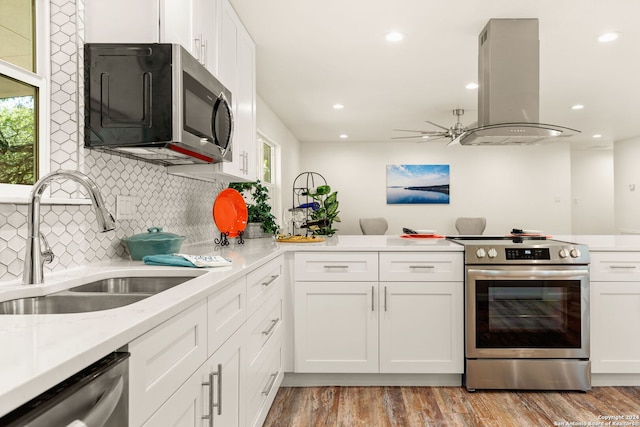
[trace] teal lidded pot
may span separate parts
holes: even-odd
[[[184,236],[180,236],[175,234],[162,231],[162,227],[151,227],[147,229],[147,233],[142,233],[121,239],[127,248],[133,260],[142,260],[143,257],[148,255],[171,254],[179,252],[181,245],[185,238]]]

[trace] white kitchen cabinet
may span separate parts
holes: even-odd
[[[246,425],[243,410],[243,389],[245,381],[244,327],[241,328],[203,364],[144,424],[145,427],[165,426],[170,427],[198,427],[202,426],[227,427],[234,427]]]
[[[378,310],[377,306],[378,286],[378,252],[299,252],[295,254],[294,326],[294,370],[298,373],[369,373],[378,372]]]
[[[591,354],[592,374],[640,374],[640,328],[636,327],[640,324],[640,252],[591,252],[590,306]]]
[[[371,373],[378,372],[378,333],[377,282],[295,282],[295,372],[300,373],[318,372],[327,373]]]
[[[129,362],[129,418],[131,426],[139,426],[170,397],[191,374],[200,367],[207,357],[207,312],[206,303],[202,302],[155,328],[129,344],[129,351],[131,355]]]
[[[217,37],[216,26],[218,9],[216,0],[138,0],[134,2],[127,0],[85,0],[85,42],[98,43],[176,43],[181,45],[214,74],[217,70]]]
[[[379,311],[380,315],[380,373],[462,373],[464,356],[463,351],[463,282],[381,282]]]
[[[247,317],[246,306],[246,277],[242,277],[221,291],[209,297],[207,305],[208,325],[208,355],[213,354],[241,325],[245,323]]]
[[[389,373],[464,373],[464,278],[463,257],[461,253],[410,252],[382,252],[380,259],[380,372]]]
[[[302,252],[295,255],[295,373],[406,373],[459,374],[463,372],[463,318],[464,298],[462,255],[457,253],[441,253],[313,252]]]
[[[218,70],[217,75],[220,80],[232,93],[232,109],[234,116],[234,130],[232,150],[232,161],[214,164],[216,172],[246,181],[255,181],[258,176],[256,152],[256,83],[255,44],[230,4],[228,0],[221,0],[219,27],[218,62]]]

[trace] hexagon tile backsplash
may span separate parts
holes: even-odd
[[[110,258],[129,258],[120,238],[143,232],[152,226],[160,226],[165,231],[186,236],[185,244],[214,240],[218,232],[212,217],[212,207],[218,193],[228,185],[221,181],[214,183],[190,179],[167,174],[164,167],[114,155],[86,150],[84,156],[86,173],[94,179],[101,192],[107,208],[115,215],[117,195],[133,196],[138,204],[135,220],[117,220],[116,230],[105,233],[98,232],[93,205],[41,205],[41,228],[56,257],[51,264],[45,265],[45,279],[47,271],[58,270]],[[0,281],[14,280],[22,275],[27,231],[27,204],[0,204]]]
[[[47,271],[58,270],[105,259],[129,258],[120,238],[146,231],[150,226],[160,226],[166,231],[186,236],[185,244],[214,240],[218,232],[212,219],[212,207],[216,196],[228,184],[224,182],[207,182],[168,175],[164,167],[109,154],[82,149],[83,130],[78,128],[83,110],[82,87],[82,65],[83,14],[84,0],[50,0],[51,25],[51,111],[50,130],[51,170],[76,169],[83,171],[93,178],[101,191],[107,208],[115,215],[117,195],[131,195],[137,202],[137,211],[133,220],[117,221],[117,230],[105,233],[98,233],[94,210],[91,205],[41,205],[41,229],[55,255],[54,262],[45,266],[45,280]],[[27,234],[27,204],[0,204],[0,282],[12,281],[22,276]],[[51,186],[55,198],[71,198],[77,193],[77,185],[69,181],[60,181]]]

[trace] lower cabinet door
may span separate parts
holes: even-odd
[[[592,373],[633,374],[640,373],[640,318],[640,284],[636,282],[603,282],[591,281],[590,286],[591,299],[590,306],[590,317],[596,321],[590,321],[591,337],[591,353]]]
[[[378,323],[377,282],[295,282],[295,364],[294,371],[301,373],[373,373],[378,372]]]
[[[381,282],[380,287],[380,373],[462,373],[464,356],[463,351],[463,282]]]
[[[203,396],[203,391],[206,386],[202,385],[203,368],[200,369],[186,381],[143,425],[145,427],[155,427],[159,426],[170,427],[202,427],[207,425],[203,417],[202,411],[204,407]]]
[[[203,401],[204,407],[202,416],[207,422],[203,426],[228,427],[245,426],[244,396],[246,372],[245,337],[245,327],[244,325],[205,362],[203,375],[201,377],[203,386]]]
[[[244,343],[245,339],[244,325],[182,385],[143,425],[147,427],[212,427],[236,427],[245,425],[244,407],[245,367]]]

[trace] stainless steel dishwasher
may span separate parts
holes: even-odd
[[[114,352],[38,396],[0,419],[0,425],[4,427],[128,427],[128,363],[129,353],[123,352]]]

